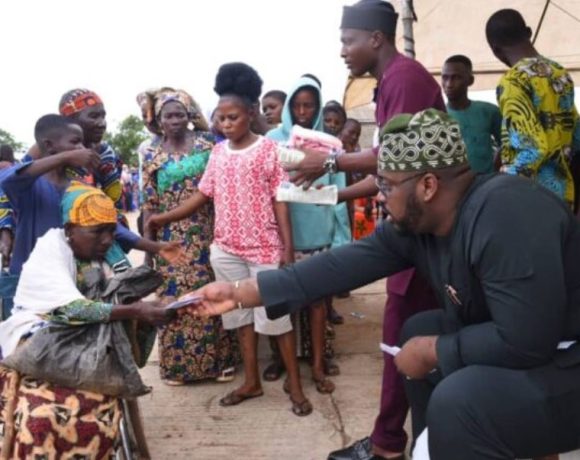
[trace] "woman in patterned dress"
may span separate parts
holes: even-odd
[[[189,122],[203,116],[195,110],[196,105],[191,96],[182,91],[161,91],[155,99],[155,115],[163,133],[161,141],[148,147],[143,154],[144,222],[151,213],[169,211],[195,192],[205,169],[214,141],[210,133],[188,129]],[[233,379],[233,369],[239,353],[235,336],[224,330],[221,318],[200,319],[189,315],[185,315],[159,331],[159,352],[161,377],[167,384],[182,384],[210,378],[225,381]],[[183,266],[174,266],[159,259],[155,260],[157,269],[164,275],[165,282],[158,294],[162,297],[179,295],[214,280],[209,261],[209,246],[213,238],[213,207],[208,203],[188,219],[166,225],[156,233],[157,238],[166,241],[183,241],[189,262]]]

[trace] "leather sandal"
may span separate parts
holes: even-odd
[[[170,386],[175,386],[175,387],[179,386],[183,386],[186,384],[185,382],[180,380],[175,380],[166,379],[162,380],[165,385]]]
[[[333,326],[330,322],[327,322],[325,326],[325,338],[329,340],[332,340],[336,338],[336,333]]]
[[[245,401],[246,400],[263,396],[263,390],[255,394],[246,394],[236,393],[234,390],[219,400],[220,406],[225,407],[237,405]]]
[[[215,379],[216,382],[221,383],[225,383],[233,381],[235,378],[235,367],[232,366],[223,370],[222,371]]]
[[[274,361],[274,362],[270,363],[263,372],[262,376],[264,381],[276,381],[281,378],[282,374],[286,371],[283,363]]]
[[[306,416],[311,414],[313,410],[313,407],[311,403],[308,399],[304,399],[301,403],[296,401],[290,396],[289,398],[292,404],[292,408],[291,409],[294,414],[298,416]]]
[[[292,411],[295,415],[300,416],[304,416],[308,415],[313,412],[313,407],[308,398],[301,402],[296,402],[290,395],[289,382],[288,380],[285,380],[283,386],[283,391],[289,395],[289,398],[292,404]]]
[[[285,380],[283,386],[283,390],[286,394],[290,394],[289,383],[289,381],[287,380]]]
[[[330,394],[334,392],[335,388],[335,384],[330,380],[325,377],[321,379],[317,379],[313,377],[312,379],[315,384],[316,389],[319,393],[324,394]]]
[[[329,310],[328,316],[328,320],[331,324],[336,325],[342,325],[344,322],[344,317],[337,312],[334,308],[335,307],[330,307]]]
[[[329,359],[324,359],[323,366],[324,374],[328,376],[336,376],[340,374],[340,369],[338,365],[331,360]]]

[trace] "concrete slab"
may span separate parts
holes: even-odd
[[[381,335],[382,307],[384,303],[384,284],[380,283],[356,292],[348,299],[336,301],[335,306],[345,317],[345,324],[337,327],[337,362],[341,368],[341,375],[334,378],[337,388],[333,396],[318,394],[309,377],[311,372],[305,363],[300,364],[305,391],[314,406],[314,412],[308,417],[300,418],[291,413],[288,397],[282,390],[282,382],[264,382],[264,396],[230,408],[219,407],[218,401],[220,397],[240,384],[243,375],[238,375],[234,381],[227,384],[210,382],[178,387],[165,386],[159,378],[157,356],[155,352],[142,373],[146,383],[155,387],[152,394],[140,399],[150,450],[154,459],[210,459],[234,457],[240,459],[297,459],[312,460],[326,458],[328,452],[346,445],[369,434],[376,414],[380,393],[382,358],[378,346]],[[349,316],[351,310],[361,314],[364,318]],[[267,341],[261,340],[261,349],[265,349]],[[266,360],[262,359],[260,365],[264,367]]]

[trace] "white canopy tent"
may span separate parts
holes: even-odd
[[[455,54],[464,54],[472,60],[474,67],[475,81],[470,98],[493,102],[495,88],[506,67],[494,57],[487,43],[485,35],[485,25],[489,17],[496,11],[503,8],[512,8],[521,12],[527,23],[535,34],[543,13],[545,12],[535,44],[540,53],[560,63],[568,69],[576,83],[580,86],[580,0],[487,0],[483,1],[471,0],[414,0],[414,6],[418,19],[413,28],[416,57],[438,80],[442,65],[446,58]],[[370,145],[374,123],[374,106],[372,102],[372,92],[376,84],[371,76],[348,80],[343,101],[349,115],[360,120],[365,127],[361,144],[365,146]],[[397,41],[398,50],[403,50],[402,27],[398,26]],[[401,3],[391,0],[399,12]]]

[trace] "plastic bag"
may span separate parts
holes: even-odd
[[[136,322],[132,321],[116,321],[75,326],[69,325],[51,324],[37,331],[1,363],[23,374],[58,385],[82,390],[86,390],[117,397],[130,398],[141,396],[152,391],[142,381],[138,371],[137,363],[144,363],[152,345],[152,340],[144,340],[143,335],[151,335],[155,330],[153,326],[145,325],[141,328],[134,327]],[[126,304],[142,298],[157,288],[163,281],[162,276],[147,266],[140,266],[117,274],[107,281],[102,277],[102,270],[89,269],[85,273],[85,289],[83,293],[86,297],[118,304]],[[139,347],[138,342],[147,342],[144,347]]]
[[[2,364],[19,372],[40,380],[45,380],[57,385],[126,398],[133,398],[150,392],[151,388],[144,385],[139,375],[137,366],[132,356],[131,347],[121,322],[115,321],[108,323],[97,323],[80,326],[58,325],[51,325],[35,332],[33,336],[18,347],[15,352],[5,359]]]

